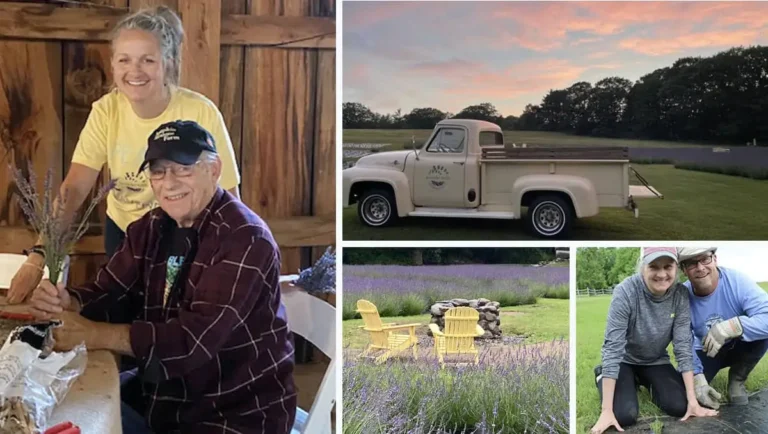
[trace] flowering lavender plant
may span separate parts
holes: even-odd
[[[300,272],[299,277],[294,283],[310,293],[326,293],[335,292],[336,282],[336,261],[335,252],[331,251],[331,247],[328,247],[325,252],[313,266]]]
[[[87,208],[79,223],[75,222],[67,225],[62,214],[65,208],[66,192],[60,199],[58,206],[54,207],[55,194],[52,180],[53,174],[52,169],[48,169],[44,182],[42,199],[36,187],[36,178],[32,165],[28,163],[29,180],[24,177],[21,170],[9,165],[11,171],[21,196],[20,207],[42,242],[45,256],[45,263],[49,270],[49,281],[58,282],[65,259],[75,244],[89,228],[88,220],[90,215],[96,206],[115,185],[114,179],[100,189]]]

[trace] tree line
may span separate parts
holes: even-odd
[[[577,289],[610,289],[631,275],[635,273],[637,264],[640,254],[640,248],[578,248],[576,258],[576,271]]]
[[[556,256],[555,248],[410,248],[345,248],[343,252],[343,264],[354,265],[435,265],[468,264],[536,264],[541,262],[554,260]]]
[[[456,114],[445,112],[435,108],[416,108],[407,114],[402,114],[400,109],[391,114],[381,114],[374,112],[366,106],[357,102],[344,102],[343,107],[343,127],[351,129],[432,129],[441,120],[453,118],[485,120],[499,125],[506,130],[514,129],[518,118],[514,116],[502,116],[491,103],[483,103],[466,107]]]
[[[349,102],[343,104],[343,128],[412,129],[431,129],[440,119],[463,118],[487,120],[498,124],[505,130],[549,131],[591,136],[687,141],[708,141],[744,144],[755,139],[762,145],[768,143],[768,77],[768,46],[754,46],[749,48],[737,47],[706,57],[687,57],[678,59],[671,66],[657,69],[634,82],[618,76],[605,78],[593,84],[585,81],[577,82],[564,89],[551,89],[538,104],[528,104],[519,118],[512,116],[502,116],[490,102],[467,107],[455,115],[432,108],[417,108],[404,115],[399,110],[392,114],[377,114],[361,103]]]

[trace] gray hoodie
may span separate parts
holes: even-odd
[[[651,295],[639,273],[627,278],[614,289],[607,319],[604,343],[602,349],[602,373],[604,377],[617,379],[621,362],[639,365],[658,365],[670,363],[667,348],[671,341],[679,372],[693,371],[692,338],[688,289],[681,284],[675,284],[662,296]]]

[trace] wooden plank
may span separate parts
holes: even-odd
[[[219,108],[224,118],[235,152],[237,164],[242,176],[241,153],[243,120],[242,116],[243,106],[243,88],[245,47],[241,46],[222,46],[220,53],[220,69]],[[222,3],[222,16],[233,13],[242,14],[247,13],[247,0],[229,0]]]
[[[109,43],[103,42],[63,42],[64,54],[64,170],[65,176],[69,169],[72,157],[81,132],[86,122],[93,103],[110,90],[113,79],[111,64],[111,51]],[[106,221],[106,200],[102,200],[95,211],[89,218],[90,227],[89,234],[103,234],[104,225]],[[83,204],[89,203],[97,193],[110,179],[109,168],[105,165],[96,183]],[[127,0],[102,0],[102,4],[117,7],[127,8]],[[81,213],[86,209],[85,205],[80,208]]]
[[[335,243],[335,218],[328,216],[300,216],[286,218],[276,217],[266,220],[278,244],[287,251],[294,251],[303,246],[326,246]],[[36,236],[31,228],[24,226],[0,226],[0,253],[19,253],[34,243]],[[72,253],[76,255],[83,254],[90,254],[95,255],[104,254],[103,235],[85,235],[76,245]]]
[[[233,45],[278,45],[288,48],[313,48],[334,49],[336,44],[335,35],[336,30],[335,21],[329,18],[311,17],[290,17],[239,15],[229,15],[222,18],[222,43]]]
[[[335,219],[336,205],[336,191],[335,187],[336,177],[336,123],[336,76],[335,72],[336,55],[335,51],[321,50],[318,54],[318,61],[316,87],[315,137],[314,142],[313,175],[312,179],[313,191],[312,203],[314,215],[331,216]],[[335,0],[321,0],[313,3],[312,15],[333,16],[335,9]],[[323,247],[312,248],[311,262],[313,263],[322,256],[326,249]]]
[[[130,0],[130,7],[132,11],[136,11],[145,8],[149,8],[157,6],[163,5],[167,6],[172,9],[178,11],[178,0]],[[181,0],[188,3],[188,0]]]
[[[13,38],[55,40],[100,41],[108,41],[111,29],[128,11],[108,8],[64,8],[51,4],[11,2],[2,2],[0,6],[0,37]],[[288,17],[274,16],[259,16],[236,14],[224,14],[222,18],[219,37],[221,45],[240,45],[269,46],[280,45],[287,48],[310,48],[335,49],[336,41],[335,35],[336,27],[333,18],[293,16]],[[159,4],[167,4],[171,9],[178,10],[177,1],[132,0],[130,10],[134,11]],[[195,10],[191,2],[184,2],[181,6]]]
[[[246,49],[246,69],[243,118],[244,124],[242,162],[243,169],[242,198],[245,203],[268,220],[283,217],[307,215],[311,213],[311,165],[314,119],[314,78],[316,74],[316,54],[305,50],[290,50],[274,48],[250,48]],[[295,1],[252,0],[249,13],[259,16],[282,14],[289,16],[301,16],[309,14],[308,0]],[[291,273],[303,266],[307,266],[310,258],[298,249],[285,248],[283,252],[283,269]]]
[[[24,226],[0,226],[0,253],[20,253],[26,248],[34,244],[37,236],[31,228]],[[87,235],[79,240],[71,254],[104,254],[103,236],[99,235]]]
[[[68,173],[71,163],[71,159],[81,132],[86,122],[93,103],[109,91],[113,78],[111,67],[111,50],[108,42],[85,42],[73,41],[63,43],[64,69],[64,174]],[[72,254],[71,258],[67,286],[78,286],[93,279],[100,265],[106,261],[106,254]],[[89,235],[103,235],[106,218],[107,200],[102,200],[89,218]],[[109,168],[105,165],[93,188],[83,203],[88,204],[110,179]],[[115,7],[127,7],[127,0],[102,0],[103,4]],[[86,207],[85,205],[80,207],[79,220]],[[103,237],[99,240],[103,245]],[[103,252],[103,247],[98,249]]]
[[[0,37],[32,39],[54,39],[95,41],[99,40],[104,41],[108,40],[109,32],[126,11],[104,8],[64,8],[51,4],[9,3],[0,3]]]
[[[185,37],[182,47],[181,86],[198,92],[208,97],[213,103],[218,105],[219,99],[219,78],[221,23],[221,0],[201,0],[197,1],[181,1],[179,12],[182,19]]]
[[[32,162],[33,169],[38,178],[37,189],[41,192],[46,172],[50,169],[53,175],[53,188],[58,189],[62,175],[62,125],[61,121],[62,67],[61,47],[59,43],[11,41],[0,40],[0,113],[0,217],[0,225],[25,225],[25,219],[18,203],[18,197],[8,164],[21,168],[26,175],[28,162]]]

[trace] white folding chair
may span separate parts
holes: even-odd
[[[10,283],[15,274],[26,260],[28,258],[24,255],[18,254],[0,253],[0,288],[6,289],[10,288]],[[64,266],[61,274],[60,275],[59,282],[66,282],[69,266],[69,256],[65,257]],[[44,269],[43,279],[49,278],[49,271],[47,265]]]
[[[313,403],[308,413],[303,409],[297,407],[292,434],[331,434],[331,411],[335,401],[336,392],[335,388],[336,380],[335,356],[336,338],[336,311],[335,307],[322,300],[308,294],[300,290],[282,292],[283,301],[286,308],[289,327],[293,333],[304,337],[331,359]]]

